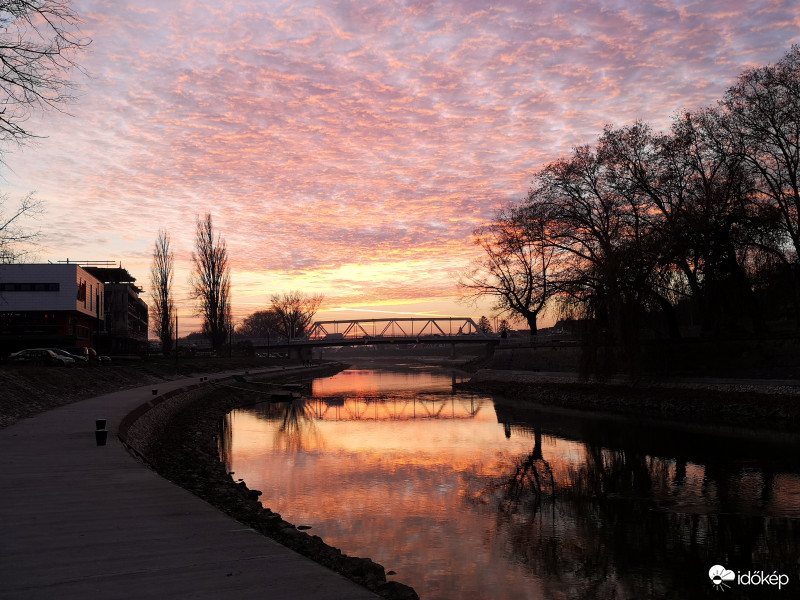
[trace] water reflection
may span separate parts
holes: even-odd
[[[708,569],[717,563],[739,571],[788,572],[794,585],[788,588],[731,589],[726,597],[791,597],[796,594],[800,551],[800,478],[796,461],[798,442],[795,437],[742,436],[719,430],[696,431],[621,420],[594,420],[453,391],[449,375],[352,371],[313,384],[312,398],[291,404],[263,404],[236,411],[226,417],[223,456],[227,466],[252,487],[262,490],[265,504],[351,554],[367,556],[398,572],[399,579],[415,587],[423,598],[699,598],[718,595],[708,579]]]

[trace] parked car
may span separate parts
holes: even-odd
[[[75,366],[75,359],[57,354],[50,349],[42,348],[35,348],[33,349],[28,349],[17,352],[9,356],[8,361],[13,364],[22,364],[52,366],[56,366],[71,367]]]
[[[95,350],[91,348],[83,347],[65,347],[62,349],[71,354],[75,355],[79,357],[84,357],[88,363],[93,363],[97,362],[97,354]]]
[[[88,357],[80,355],[76,355],[65,350],[56,348],[50,348],[53,352],[60,356],[62,356],[73,359],[76,366],[88,366],[89,362]]]

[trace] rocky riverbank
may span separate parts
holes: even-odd
[[[485,369],[477,372],[470,381],[460,385],[465,388],[542,405],[606,413],[643,416],[722,425],[744,426],[780,430],[800,430],[800,384],[789,381],[707,380],[638,381],[634,382],[621,380],[585,381],[566,373],[559,374]]]
[[[248,489],[244,482],[236,482],[219,459],[220,425],[225,414],[235,408],[261,401],[264,397],[247,390],[247,384],[239,383],[192,390],[168,399],[143,414],[124,433],[125,443],[159,474],[193,493],[242,523],[307,557],[334,570],[386,598],[393,600],[418,600],[418,596],[412,588],[396,581],[388,581],[384,567],[367,558],[352,557],[325,543],[320,537],[306,533],[262,504],[260,491]],[[344,365],[332,365],[295,374],[270,376],[271,381],[294,382],[313,376],[332,374],[341,369]]]

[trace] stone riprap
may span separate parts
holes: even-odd
[[[226,413],[235,408],[264,400],[239,384],[230,386],[231,380],[215,385],[183,390],[156,401],[145,403],[135,411],[136,419],[122,425],[119,436],[129,449],[161,475],[200,497],[242,523],[307,557],[337,572],[386,598],[394,600],[413,600],[419,597],[412,588],[396,581],[387,581],[384,567],[367,558],[352,557],[327,544],[318,536],[309,534],[283,519],[260,501],[261,491],[248,489],[244,482],[235,482],[220,460],[218,446],[219,423]],[[301,373],[304,378],[333,373],[341,369],[343,365],[332,365],[327,367],[310,369]],[[296,381],[298,375],[269,374],[269,381]]]

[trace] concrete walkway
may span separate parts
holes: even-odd
[[[103,599],[289,599],[374,599],[378,596],[244,526],[188,492],[163,479],[133,458],[115,436],[123,416],[152,397],[150,385],[70,404],[13,424],[0,433],[0,599]],[[96,418],[107,418],[108,445],[97,447],[94,432]],[[158,384],[159,394],[200,380],[196,378]],[[209,374],[211,380],[225,374]]]

